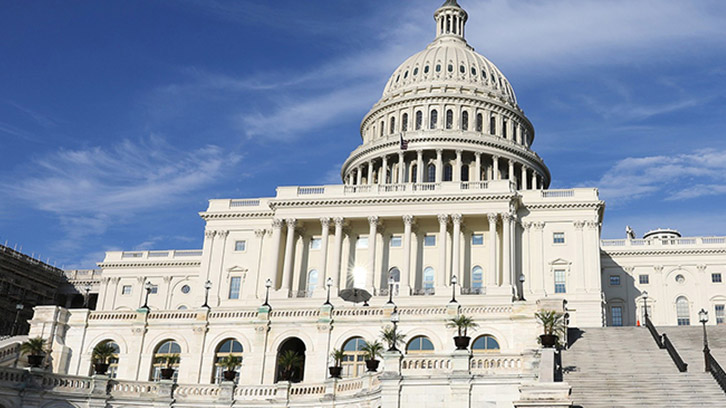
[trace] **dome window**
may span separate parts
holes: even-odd
[[[418,75],[419,70],[418,67],[416,67],[413,72],[413,74],[414,76]]]
[[[464,65],[460,65],[460,73],[463,74],[466,72]]]
[[[452,181],[453,171],[451,164],[448,164],[448,163],[444,165],[444,168],[443,181]]]
[[[462,130],[467,131],[468,129],[469,115],[467,111],[463,111],[465,112],[462,112],[462,119],[461,124]]]
[[[492,115],[490,119],[490,134],[492,135],[496,135],[496,117]]]
[[[406,132],[408,129],[408,114],[406,113],[405,112],[402,116],[401,130],[402,132]]]
[[[435,109],[431,111],[430,122],[430,129],[436,129],[437,124],[438,114],[437,109],[436,111]]]
[[[483,115],[480,113],[478,113],[476,117],[476,131],[478,132],[482,132],[483,126]]]
[[[446,111],[446,129],[452,129],[453,127],[453,111],[450,109]]]
[[[390,120],[390,132],[388,133],[393,134],[395,131],[395,117],[391,117]]]
[[[505,119],[503,119],[502,126],[502,136],[506,139],[508,136],[508,121]]]
[[[400,74],[399,74],[396,79],[396,83],[398,83],[400,78]]]
[[[427,177],[426,182],[435,182],[436,174],[436,166],[433,164],[429,164],[427,167],[427,171],[426,175]]]
[[[409,71],[407,71],[409,70],[405,71],[404,75],[404,79],[406,79],[408,76]]]
[[[423,115],[422,111],[418,111],[416,112],[415,121],[415,130],[421,130],[423,121]]]
[[[429,71],[429,67],[427,64],[424,69],[424,73],[427,74]]]
[[[441,66],[442,65],[438,64],[436,66],[436,72],[440,72],[441,70]]]
[[[448,67],[448,72],[451,72],[449,73],[453,72],[453,64],[449,64]]]
[[[477,75],[477,71],[475,67],[472,67],[471,70],[471,74],[472,76],[476,76]]]

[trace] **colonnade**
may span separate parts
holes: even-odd
[[[295,243],[301,234],[309,234],[314,225],[320,225],[312,234],[321,238],[320,259],[317,265],[306,265],[318,271],[318,288],[323,289],[328,277],[332,278],[333,290],[350,287],[348,276],[351,272],[350,257],[343,262],[343,246],[344,234],[352,240],[358,236],[349,229],[349,223],[366,220],[368,227],[367,261],[365,271],[365,289],[374,294],[378,292],[376,288],[385,287],[387,278],[382,278],[383,254],[377,253],[378,239],[382,239],[384,224],[403,226],[402,244],[403,258],[400,267],[399,293],[405,295],[412,294],[411,289],[421,289],[422,279],[416,279],[416,272],[423,268],[418,264],[415,271],[412,267],[412,259],[418,259],[422,245],[412,245],[418,220],[436,218],[439,226],[438,231],[416,231],[416,239],[420,240],[425,235],[436,235],[435,261],[427,264],[436,267],[433,285],[435,289],[442,290],[450,285],[451,277],[456,275],[461,285],[464,281],[464,274],[470,272],[462,270],[463,215],[459,214],[433,214],[425,217],[408,215],[392,218],[373,215],[363,218],[345,218],[341,217],[299,220],[294,218],[272,220],[272,253],[270,257],[273,261],[268,276],[274,282],[273,287],[286,296],[293,296],[295,278],[296,252]],[[489,213],[477,215],[466,215],[467,219],[481,218],[488,221],[488,243],[482,246],[480,253],[488,260],[483,285],[487,287],[504,286],[516,286],[515,271],[515,255],[516,215],[508,213]],[[334,229],[332,247],[329,245],[331,225]],[[284,248],[282,244],[282,230],[284,226],[286,230]],[[305,222],[305,231],[300,230],[301,222]],[[282,273],[280,274],[280,258],[282,258]],[[451,224],[451,238],[449,233]],[[451,245],[447,244],[452,239]]]

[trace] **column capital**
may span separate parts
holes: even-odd
[[[406,226],[411,226],[413,223],[415,219],[414,216],[410,215],[405,215],[401,218],[403,218],[403,221]]]
[[[419,156],[421,156],[423,154],[423,150],[421,149],[417,149],[416,151]]]
[[[477,157],[481,157],[482,153],[483,152],[476,151],[478,152],[474,152],[476,158]]]
[[[490,224],[496,224],[498,220],[499,215],[496,213],[490,213],[486,215]]]
[[[254,232],[256,237],[259,238],[263,237],[266,231],[265,229],[255,229],[255,231]]]
[[[503,221],[510,221],[514,219],[514,215],[508,212],[504,213],[502,213],[501,216]]]
[[[438,156],[442,155],[443,151],[443,149],[439,148],[437,148],[436,151],[437,155],[440,155]]]
[[[573,224],[576,230],[582,230],[585,224],[585,221],[579,220],[577,220],[573,222]]]
[[[532,226],[533,223],[532,222],[524,221],[521,224],[525,230],[529,230]]]
[[[492,155],[492,159],[496,161],[498,161],[500,158],[500,156],[496,155]]]
[[[452,223],[457,224],[461,224],[462,219],[462,215],[460,214],[453,214],[451,215]]]
[[[227,237],[229,233],[229,230],[218,230],[217,232],[216,230],[216,235],[221,238],[223,239]]]
[[[369,225],[374,226],[372,225],[377,225],[379,221],[379,217],[374,215],[372,216],[370,216],[366,219],[368,219]]]
[[[272,228],[277,229],[281,229],[283,225],[283,219],[273,218],[272,223]]]
[[[462,154],[463,150],[461,149],[456,149],[455,151],[457,155],[458,156]]]
[[[330,225],[330,223],[331,219],[327,217],[321,217],[320,219],[321,225],[323,229],[327,229]]]
[[[286,223],[288,228],[290,229],[294,229],[296,227],[297,221],[295,218],[290,218],[285,220]]]
[[[437,215],[438,220],[440,224],[446,224],[448,221],[449,216],[446,214],[441,214]]]
[[[335,217],[333,220],[337,228],[338,226],[342,227],[345,221],[346,220],[342,217]]]
[[[206,230],[205,233],[205,237],[208,238],[212,238],[216,235],[216,231],[212,230]]]

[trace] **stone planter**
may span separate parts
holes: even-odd
[[[28,355],[27,357],[28,365],[33,368],[39,368],[42,364],[44,360],[45,356],[43,355]]]
[[[162,380],[171,380],[174,374],[175,370],[172,368],[164,368],[160,370],[160,375]]]
[[[95,362],[94,367],[95,374],[100,375],[104,375],[106,374],[109,367],[109,364],[105,363],[96,363]]]
[[[336,378],[341,379],[342,367],[336,366],[330,366],[329,369],[330,377],[332,378]]]
[[[557,343],[558,337],[557,335],[547,334],[542,334],[544,335],[540,335],[540,339],[542,346],[546,348],[550,348],[554,347]]]
[[[366,365],[368,373],[369,372],[376,372],[380,363],[380,361],[378,360],[372,359],[374,360],[365,360]]]
[[[457,350],[467,350],[470,342],[470,337],[466,336],[454,336],[454,340],[455,344]]]
[[[236,379],[237,372],[233,370],[227,370],[222,373],[225,381],[234,381],[235,377]]]

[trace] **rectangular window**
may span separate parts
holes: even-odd
[[[428,246],[428,247],[437,245],[436,244],[436,236],[434,235],[426,235],[424,238],[424,246]]]
[[[402,245],[402,237],[400,236],[392,236],[390,240],[390,247],[401,247]]]
[[[711,275],[713,284],[714,283],[722,283],[722,274],[720,273],[712,273]]]
[[[556,244],[564,244],[565,242],[565,233],[563,232],[554,232],[553,235],[553,243]]]
[[[716,323],[718,324],[722,324],[726,323],[726,320],[725,305],[721,304],[717,304],[716,306],[715,304],[715,309]]]
[[[235,251],[245,251],[246,249],[246,241],[242,240],[235,242]]]
[[[472,234],[472,240],[471,244],[474,245],[483,245],[483,234]]]
[[[611,316],[612,326],[621,326],[623,325],[622,316],[622,307],[618,306],[613,306],[611,309]]]
[[[232,277],[230,280],[229,296],[227,297],[230,299],[239,299],[240,290],[241,282],[241,277],[237,276],[238,277]]]
[[[366,236],[361,236],[360,238],[359,236],[356,242],[356,248],[359,249],[367,249],[368,247],[368,237]]]
[[[124,285],[122,288],[122,295],[130,295],[132,292],[132,286],[130,285]]]
[[[322,239],[320,238],[312,238],[310,242],[310,249],[315,250],[317,250],[321,248],[322,243]]]
[[[649,284],[649,275],[645,274],[641,274],[640,276],[639,274],[639,283],[642,284]]]
[[[554,272],[555,288],[555,293],[566,293],[565,276],[565,270],[555,270]]]
[[[150,294],[157,294],[158,292],[158,285],[152,285],[151,287]]]
[[[610,286],[620,286],[620,276],[618,275],[611,275],[609,278],[610,282]]]

